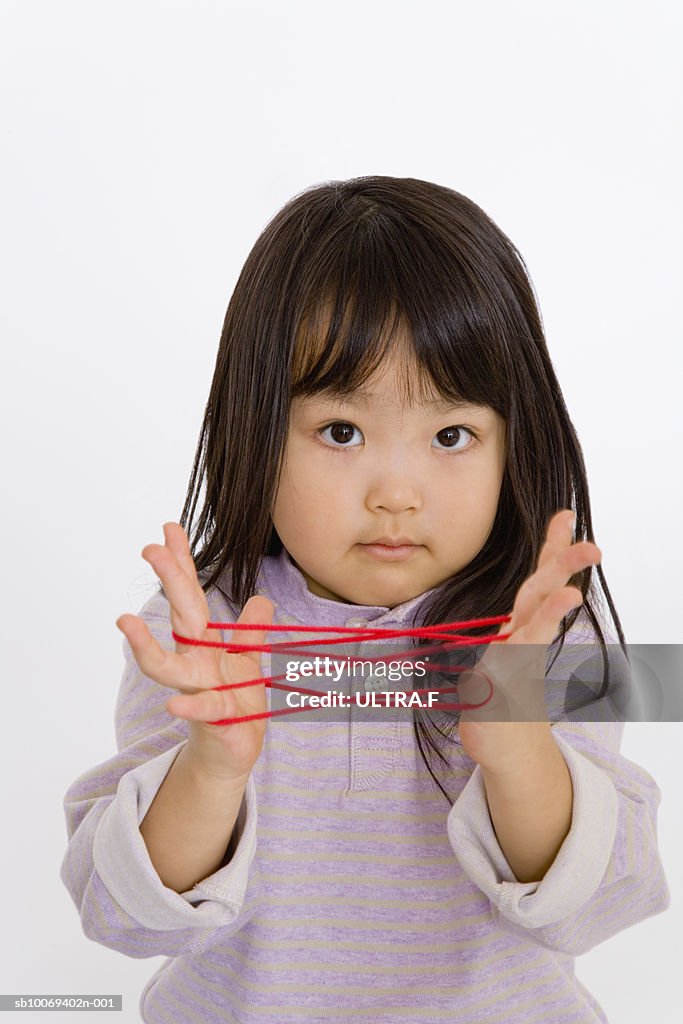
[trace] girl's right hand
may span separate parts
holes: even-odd
[[[221,726],[207,724],[214,721],[268,711],[264,684],[220,691],[212,690],[215,686],[252,680],[261,677],[261,652],[229,653],[224,649],[176,643],[175,653],[164,650],[152,636],[144,620],[138,616],[125,614],[116,619],[116,625],[126,637],[141,671],[161,685],[178,689],[180,693],[169,698],[165,707],[172,715],[189,720],[188,754],[200,772],[229,781],[246,781],[262,750],[267,718]],[[165,545],[149,544],[142,551],[142,557],[152,566],[160,580],[170,604],[171,626],[176,633],[194,639],[220,641],[219,631],[205,628],[209,618],[208,602],[199,582],[186,533],[177,522],[164,523]],[[251,597],[245,604],[237,622],[271,624],[275,606],[261,595]],[[265,644],[265,631],[232,630],[227,642]]]

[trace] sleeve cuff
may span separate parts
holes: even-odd
[[[490,815],[485,791],[483,771],[478,764],[448,815],[447,830],[452,847],[464,871],[507,919],[528,928],[536,928],[557,922],[578,911],[597,890],[608,866],[616,837],[618,808],[618,794],[610,776],[553,730],[554,737],[568,767],[573,787],[573,811],[570,829],[553,863],[540,882],[518,882],[510,867],[498,842]]]
[[[94,836],[93,851],[94,866],[110,894],[126,913],[146,927],[158,930],[171,930],[186,927],[216,927],[231,924],[241,911],[245,897],[250,866],[256,851],[256,792],[253,778],[249,777],[237,822],[241,826],[241,836],[230,863],[196,884],[192,889],[180,894],[164,885],[152,863],[139,827],[174,760],[186,742],[181,743],[126,773],[119,781],[116,796],[103,814]]]

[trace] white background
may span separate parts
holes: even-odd
[[[161,524],[180,515],[228,298],[247,254],[267,221],[294,193],[319,182],[375,173],[429,179],[463,192],[485,209],[523,252],[539,297],[550,351],[587,459],[597,544],[629,643],[680,643],[681,369],[679,312],[681,272],[681,6],[675,2],[573,2],[301,2],[5,2],[0,3],[2,270],[3,609],[2,880],[1,993],[124,993],[124,1021],[136,1021],[139,991],[163,959],[134,960],[87,940],[58,871],[67,844],[61,798],[75,777],[115,753],[113,710],[123,661],[117,615],[138,611],[157,583],[139,551],[149,542],[162,542]],[[623,753],[651,772],[663,791],[658,836],[674,902],[669,910],[621,933],[577,960],[577,972],[615,1024],[680,1019],[682,832],[678,753],[683,725],[627,725]]]

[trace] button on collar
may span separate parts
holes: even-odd
[[[375,692],[382,692],[385,688],[385,684],[386,680],[385,677],[381,677],[370,675],[364,680],[364,688],[366,693]]]

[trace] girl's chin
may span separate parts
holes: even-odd
[[[336,583],[330,579],[329,586],[316,580],[293,559],[294,563],[305,578],[309,592],[319,597],[340,603],[379,607],[393,608],[419,596],[436,584],[426,584],[416,583],[411,563],[413,555],[404,560],[392,561],[370,557],[363,553],[361,557],[363,561],[362,569],[357,561],[351,572],[347,570],[343,578]]]

